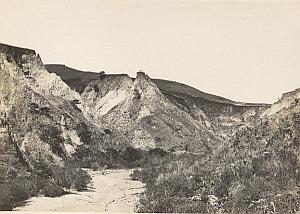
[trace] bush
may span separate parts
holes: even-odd
[[[91,182],[91,178],[88,173],[79,168],[73,163],[66,163],[66,166],[61,168],[59,167],[52,167],[53,178],[55,183],[61,186],[69,189],[72,188],[79,190],[79,191],[87,189],[87,185]]]
[[[134,170],[133,171],[130,175],[131,179],[134,180],[142,180],[141,174],[142,176],[141,171],[142,170],[136,169]]]
[[[0,196],[0,210],[3,211],[8,211],[12,210],[14,206],[14,202],[12,201],[10,185],[6,183],[4,184],[0,184],[1,193]]]
[[[87,189],[87,185],[90,183],[91,179],[91,178],[88,173],[84,171],[81,169],[77,170],[77,171],[76,175],[73,176],[74,180],[74,185],[75,189],[77,189],[79,191],[85,190]]]
[[[34,177],[31,177],[27,178],[18,178],[13,181],[11,185],[11,192],[12,196],[15,200],[16,201],[20,201],[28,199],[28,198],[33,196],[38,193],[38,191],[35,178]]]
[[[64,189],[60,186],[50,181],[46,183],[45,183],[43,187],[41,193],[42,191],[42,194],[46,197],[58,197],[64,195],[65,193]]]
[[[38,189],[37,187],[35,178],[32,176],[33,177],[23,178],[17,178],[12,181],[8,182],[6,182],[0,185],[1,194],[0,195],[0,210],[4,211],[5,210],[12,210],[16,205],[22,201],[26,200],[31,197],[37,194],[38,193]]]
[[[91,164],[91,169],[94,171],[98,171],[102,168],[100,164],[97,162]]]

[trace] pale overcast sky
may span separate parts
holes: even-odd
[[[61,63],[78,69],[95,71],[104,70],[108,73],[126,73],[134,77],[137,71],[143,69],[151,78],[160,78],[178,81],[195,87],[203,91],[223,96],[227,98],[239,101],[258,102],[274,102],[284,92],[290,91],[300,87],[300,2],[273,1],[248,1],[243,3],[224,1],[219,2],[213,1],[208,2],[183,0],[179,1],[173,0],[137,0],[133,1],[123,0],[50,0],[0,0],[0,42],[34,49],[40,53],[44,63]]]

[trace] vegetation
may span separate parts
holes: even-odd
[[[79,168],[72,162],[67,162],[64,167],[55,166],[51,166],[51,167],[40,172],[40,176],[34,173],[23,171],[18,171],[18,175],[16,178],[4,179],[4,175],[0,176],[3,181],[0,185],[1,194],[0,195],[0,210],[12,210],[13,208],[29,198],[40,194],[49,197],[58,197],[66,193],[63,188],[71,189],[75,189],[81,191],[86,189],[88,184],[91,179],[88,173]],[[15,172],[20,169],[14,169]]]
[[[51,176],[55,183],[59,185],[60,186],[70,189],[75,189],[79,191],[85,190],[87,189],[87,185],[91,182],[91,178],[88,173],[79,168],[75,163],[70,161],[66,163],[64,167],[60,168],[52,168],[52,176]]]
[[[254,170],[252,165],[243,168],[225,167],[218,168],[217,164],[214,169],[210,163],[200,163],[201,157],[195,158],[193,154],[186,153],[179,155],[170,154],[160,159],[150,159],[143,169],[139,170],[135,170],[132,174],[132,179],[137,179],[146,183],[146,190],[142,195],[139,201],[138,212],[173,212],[222,213],[238,213],[247,211],[249,213],[263,213],[269,210],[276,209],[279,213],[286,212],[293,210],[299,210],[299,206],[300,192],[295,183],[289,175],[280,173],[280,169],[273,168],[274,172],[279,174],[275,178],[269,174],[262,174],[258,175],[256,170]],[[266,164],[262,163],[263,167]]]
[[[277,121],[262,121],[254,126],[245,126],[236,133],[233,138],[213,153],[204,155],[197,155],[187,152],[179,154],[174,153],[158,158],[147,159],[142,169],[132,172],[132,179],[146,182],[146,191],[142,194],[137,208],[139,212],[176,212],[219,213],[296,213],[300,211],[300,176],[299,172],[300,164],[298,156],[299,152],[300,122],[296,113]]]
[[[27,199],[32,196],[36,195],[38,193],[38,189],[34,178],[32,177],[28,177],[30,178],[17,178],[11,181],[3,183],[0,184],[1,193],[0,196],[0,210],[5,211],[12,210],[18,203]]]
[[[91,168],[94,170],[98,170],[103,168],[103,167],[111,169],[124,168],[131,168],[142,167],[146,161],[154,156],[163,156],[168,153],[163,150],[159,149],[153,149],[149,151],[145,151],[140,149],[136,149],[132,147],[125,147],[127,148],[118,150],[113,148],[109,148],[104,151],[99,151],[99,149],[94,147],[92,145],[88,147],[86,146],[80,146],[77,150],[75,155],[75,159],[78,164],[82,167],[87,168]]]

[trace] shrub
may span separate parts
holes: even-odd
[[[88,173],[79,168],[73,163],[66,163],[66,166],[61,168],[59,167],[52,167],[53,178],[55,183],[63,187],[68,188],[74,188],[80,191],[86,189],[88,184],[91,180],[91,178]]]
[[[91,164],[91,168],[93,171],[97,171],[101,169],[101,165],[97,162],[95,162]]]
[[[11,194],[14,199],[14,201],[21,201],[25,200],[34,195],[37,194],[38,190],[36,185],[36,181],[32,178],[18,178],[11,182]]]
[[[43,187],[41,193],[42,191],[42,194],[46,197],[58,197],[64,195],[65,193],[64,189],[60,186],[50,181],[49,181],[45,183]]]
[[[73,176],[74,180],[74,187],[79,191],[85,190],[87,189],[87,185],[90,183],[91,179],[91,178],[88,173],[80,169],[79,169],[76,174],[76,175]]]
[[[134,180],[141,180],[142,179],[141,174],[141,170],[137,169],[133,170],[133,171],[130,175],[131,179]]]
[[[0,184],[1,193],[0,196],[0,210],[3,211],[7,211],[12,210],[14,206],[14,202],[12,201],[10,185],[6,183],[4,184]]]
[[[7,210],[11,210],[19,203],[37,194],[38,190],[36,185],[36,181],[33,177],[29,177],[27,178],[17,178],[12,181],[6,182],[0,185],[1,194],[0,195],[0,210],[4,211]]]

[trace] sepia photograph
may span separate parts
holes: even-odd
[[[50,0],[0,0],[0,213],[187,213],[222,214],[300,214],[300,1],[268,0]]]

